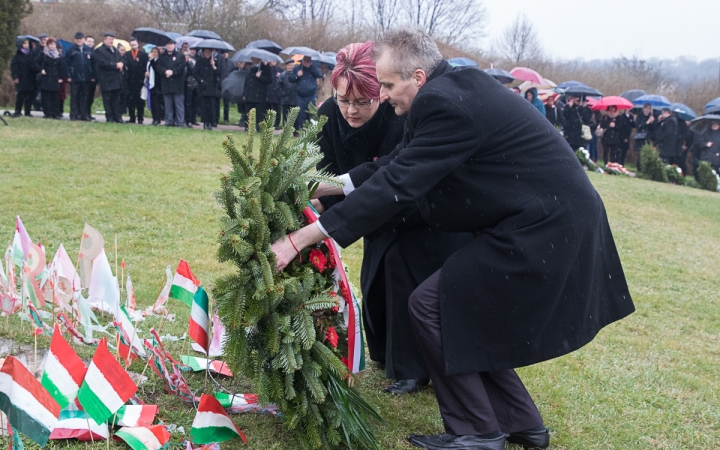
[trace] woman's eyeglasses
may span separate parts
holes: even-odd
[[[339,107],[343,108],[347,108],[351,106],[360,109],[369,107],[373,103],[374,99],[370,99],[369,101],[359,102],[350,102],[352,101],[338,99],[337,96],[333,96],[334,101],[338,104]]]

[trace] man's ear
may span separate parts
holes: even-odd
[[[413,74],[412,78],[415,82],[418,89],[422,87],[427,81],[427,76],[423,70],[421,69],[417,69]]]

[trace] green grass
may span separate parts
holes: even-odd
[[[720,447],[720,321],[717,278],[720,249],[720,194],[624,177],[589,175],[604,200],[638,312],[605,330],[588,346],[566,357],[518,370],[552,432],[554,449],[662,449],[715,448]],[[109,259],[115,264],[114,235],[118,240],[118,258],[126,261],[140,306],[152,304],[164,281],[164,266],[185,258],[206,287],[229,268],[215,261],[216,237],[221,212],[211,195],[219,187],[219,175],[230,167],[221,149],[222,134],[179,129],[44,121],[22,118],[0,127],[0,238],[11,240],[15,215],[20,214],[32,238],[43,243],[52,255],[62,242],[72,256],[77,251],[84,222],[90,223],[104,234]],[[384,373],[373,366],[357,378],[362,395],[379,408],[388,425],[376,428],[383,449],[410,448],[404,440],[408,433],[442,433],[442,424],[431,388],[412,396],[390,397],[383,393]],[[249,438],[249,449],[294,449],[298,446],[276,417],[247,414],[233,417]],[[189,428],[194,414],[191,408],[166,394],[153,376],[139,394],[145,401],[159,403],[162,420]],[[358,287],[361,247],[357,244],[344,251],[353,283]],[[31,343],[29,327],[12,318],[8,331],[0,321],[0,333]],[[178,321],[164,325],[163,333],[183,334],[189,309],[173,304]],[[225,380],[223,384],[240,383],[239,392],[253,392],[248,380]],[[197,374],[188,379],[194,388],[202,389],[203,375]],[[143,332],[159,323],[156,317],[138,325]],[[179,354],[182,343],[170,344],[173,354]],[[66,442],[53,442],[49,448],[67,448]],[[84,357],[92,356],[91,348],[78,348]],[[131,369],[140,372],[143,366],[137,361]],[[222,448],[239,448],[235,441]],[[110,443],[113,448],[127,448],[122,444]],[[41,338],[40,345],[48,346],[47,338]],[[105,448],[100,442],[91,448]]]

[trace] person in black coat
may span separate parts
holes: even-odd
[[[605,164],[610,162],[619,163],[621,156],[621,146],[622,140],[621,119],[616,106],[609,106],[606,114],[602,116],[599,125],[600,132],[596,132],[596,134],[602,134],[603,156],[603,160]]]
[[[70,116],[70,120],[81,120],[90,121],[90,115],[88,99],[90,92],[91,83],[95,81],[96,76],[93,52],[91,48],[85,44],[85,35],[81,32],[75,33],[75,44],[69,48],[65,57],[68,68],[71,93]]]
[[[678,122],[678,126],[676,140],[676,150],[677,158],[676,165],[682,170],[683,174],[687,174],[686,162],[689,150],[693,147],[694,134],[690,129],[690,121],[683,120],[678,117],[677,113],[673,113],[676,117]]]
[[[278,87],[281,106],[281,123],[284,124],[291,108],[297,106],[297,83],[289,81],[291,76],[292,76],[294,64],[294,60],[288,59],[286,62],[286,70],[283,72],[278,80]]]
[[[384,390],[390,393],[412,393],[428,382],[429,375],[416,341],[407,331],[411,327],[408,311],[408,297],[417,286],[441,267],[446,258],[471,240],[471,234],[448,233],[428,228],[413,205],[411,218],[387,225],[385,230],[365,236],[361,275],[362,305],[364,330],[371,359],[384,365],[387,378],[398,380]],[[317,115],[329,117],[321,132],[320,147],[324,157],[317,165],[318,170],[325,169],[332,174],[341,175],[362,164],[388,154],[402,141],[405,119],[397,116],[389,103],[379,103],[380,85],[377,80],[371,53],[373,48],[371,43],[356,43],[339,50],[338,63],[331,79],[327,80],[337,92],[337,98],[323,102]],[[343,200],[344,196],[328,196],[312,202],[321,213]],[[357,81],[348,92],[349,73]]]
[[[199,54],[193,69],[193,75],[197,82],[197,89],[200,100],[200,111],[205,130],[212,130],[216,120],[215,116],[216,112],[216,100],[220,95],[220,73],[218,69],[216,60],[213,57],[213,53],[211,49],[202,49],[202,56]]]
[[[244,91],[244,101],[245,113],[247,116],[252,109],[256,109],[256,127],[259,132],[259,125],[265,118],[267,91],[268,86],[272,83],[272,75],[270,67],[267,63],[263,63],[259,58],[252,58],[251,66],[249,67],[245,82]],[[246,130],[248,125],[245,124]]]
[[[221,86],[222,88],[222,83],[229,75],[232,71],[236,70],[233,64],[228,58],[229,54],[226,50],[225,52],[221,52],[217,60],[220,79]],[[223,118],[224,122],[229,122],[229,118],[230,102],[227,98],[222,98],[223,112]],[[217,116],[219,119],[219,110]]]
[[[419,447],[438,449],[480,448],[504,450],[506,441],[546,449],[550,436],[535,405],[514,369],[565,355],[589,343],[601,329],[635,311],[603,203],[572,150],[538,110],[481,70],[451,67],[442,57],[431,36],[421,30],[409,28],[388,32],[378,40],[377,75],[383,87],[382,99],[394,106],[397,115],[408,114],[402,143],[389,155],[354,168],[346,175],[343,189],[321,184],[314,196],[345,194],[347,198],[324,213],[319,220],[272,244],[279,271],[298,255],[295,251],[331,236],[343,248],[373,231],[414,203],[429,226],[449,232],[473,232],[476,238],[452,256],[413,292],[409,301],[410,318],[433,383],[447,434],[431,436],[410,435],[410,441]]]
[[[271,110],[275,111],[275,125],[276,129],[279,128],[281,115],[280,100],[280,94],[278,86],[278,82],[283,72],[281,68],[277,66],[275,60],[268,63],[270,71],[271,84],[267,86],[266,103],[267,113]]]
[[[323,77],[322,73],[317,62],[313,62],[310,56],[304,56],[302,62],[298,65],[294,67],[290,78],[290,82],[297,83],[297,104],[300,110],[295,126],[296,129],[302,129],[308,119],[308,109],[311,104],[317,104],[317,80]]]
[[[661,157],[666,164],[677,164],[679,157],[677,150],[677,134],[678,126],[677,119],[673,114],[669,108],[663,108],[659,120],[655,137],[655,141]]]
[[[166,51],[160,55],[157,67],[156,77],[162,78],[162,91],[164,99],[165,111],[165,126],[173,126],[182,127],[184,120],[184,97],[185,81],[186,57],[175,49],[175,41],[172,40],[167,42],[165,49]]]
[[[567,96],[568,100],[564,108],[562,113],[564,121],[564,130],[567,141],[574,151],[581,147],[587,146],[588,141],[583,139],[582,128],[583,125],[589,125],[593,113],[586,107],[581,105],[579,97],[573,96]]]
[[[113,46],[115,35],[111,32],[106,32],[104,36],[103,45],[99,46],[94,53],[98,82],[102,95],[104,109],[107,123],[123,123],[120,97],[123,86],[123,77],[124,65],[119,51]]]
[[[11,77],[13,80],[16,93],[16,101],[14,117],[20,117],[24,105],[24,110],[25,116],[31,117],[31,110],[33,98],[37,89],[35,65],[30,50],[29,40],[26,39],[19,42],[17,52],[11,61]]]
[[[547,97],[545,108],[545,115],[546,117],[554,127],[562,129],[564,123],[563,108],[561,104],[556,104],[555,96],[551,95]]]
[[[127,105],[129,112],[129,122],[141,124],[144,122],[145,102],[141,97],[142,91],[144,86],[146,70],[148,62],[148,55],[139,45],[135,38],[131,38],[129,42],[131,48],[124,56],[124,64],[127,70],[126,74],[128,94],[127,95]]]
[[[94,50],[95,42],[93,36],[88,35],[85,38],[86,45],[89,47],[93,56],[93,68],[95,71],[95,79],[90,82],[88,99],[87,108],[89,115],[90,120],[96,120],[92,115],[92,109],[95,98],[96,91],[97,87],[97,72],[96,70],[97,66],[94,60]]]
[[[653,109],[650,103],[644,104],[642,109],[636,116],[634,120],[635,128],[634,143],[633,147],[635,152],[638,152],[637,163],[637,168],[638,172],[642,172],[641,163],[641,158],[639,153],[644,145],[648,142],[652,142],[656,121],[653,113]]]
[[[699,135],[698,146],[700,155],[699,159],[702,161],[707,161],[716,172],[720,173],[720,122],[713,122],[703,133]]]
[[[40,74],[39,85],[43,106],[44,118],[48,118],[61,119],[63,113],[59,110],[60,98],[60,87],[67,77],[67,71],[64,58],[62,57],[57,49],[57,42],[55,38],[50,37],[43,51],[43,55],[35,61],[35,70]]]
[[[192,54],[190,50],[183,50],[182,53],[186,60],[185,83],[185,89],[184,96],[185,100],[184,119],[184,123],[187,128],[192,128],[193,125],[197,125],[198,105],[199,98],[198,91],[198,82],[193,74],[194,74],[194,68],[198,58],[202,58],[201,54],[198,54],[197,50],[193,48]]]
[[[164,100],[161,87],[162,82],[162,78],[158,73],[159,50],[156,46],[150,50],[148,57],[148,62],[146,71],[147,83],[149,90],[149,99],[148,103],[153,119],[151,125],[158,126],[164,117]]]
[[[630,137],[632,133],[632,129],[634,128],[634,118],[626,112],[628,111],[622,110],[618,116],[618,131],[620,134],[621,141],[620,145],[621,149],[621,155],[618,162],[624,166],[626,158],[630,145]]]

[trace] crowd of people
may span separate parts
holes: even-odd
[[[231,104],[222,94],[222,82],[237,70],[243,94],[236,104],[241,117],[237,125],[247,127],[248,112],[252,109],[259,111],[258,124],[269,110],[276,111],[276,128],[281,126],[292,107],[300,106],[301,110],[295,125],[298,129],[307,119],[311,107],[326,100],[332,95],[329,81],[332,66],[305,57],[300,60],[288,59],[283,65],[254,58],[249,62],[232,63],[227,51],[190,48],[186,42],[178,49],[174,40],[170,40],[163,46],[155,46],[146,53],[134,37],[128,41],[130,48],[115,43],[115,33],[105,33],[102,43],[95,48],[95,38],[79,32],[74,35],[74,43],[64,54],[58,40],[43,33],[38,39],[22,36],[17,39],[17,52],[11,63],[11,74],[17,94],[14,117],[30,116],[33,109],[42,111],[46,119],[63,119],[64,103],[70,93],[70,120],[93,121],[92,106],[99,86],[107,123],[144,123],[146,106],[152,117],[152,125],[191,127],[198,125],[197,118],[201,118],[205,129],[216,127],[222,118],[228,123]],[[122,119],[127,114],[130,120]]]
[[[690,121],[682,119],[668,107],[657,109],[647,102],[641,107],[621,111],[615,106],[611,106],[604,112],[592,110],[588,104],[588,97],[570,95],[560,96],[550,95],[543,102],[539,99],[537,89],[531,88],[524,92],[525,98],[535,106],[547,119],[554,126],[563,133],[567,141],[574,150],[585,147],[593,161],[599,161],[599,143],[602,143],[602,159],[604,163],[618,163],[624,166],[630,147],[637,153],[636,164],[638,172],[642,170],[639,152],[646,143],[652,143],[659,151],[661,157],[666,164],[678,166],[684,173],[688,173],[686,165],[688,154],[692,155],[693,172],[695,173],[700,161],[708,161],[716,171],[720,168],[720,123],[713,124],[700,134],[690,130]]]

